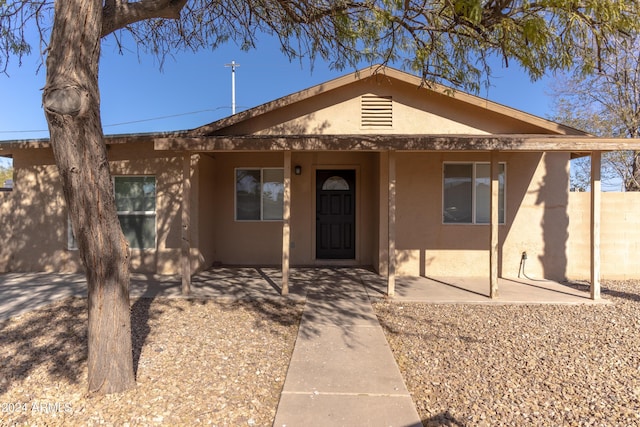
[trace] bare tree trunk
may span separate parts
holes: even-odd
[[[98,74],[103,2],[99,0],[56,0],[54,20],[47,62],[47,75],[43,98],[54,154],[63,183],[64,193],[88,282],[88,387],[91,392],[110,393],[123,391],[135,385],[132,354],[129,291],[129,249],[118,222],[113,187],[101,125]]]
[[[640,191],[640,151],[632,151],[632,165],[631,176],[625,184],[625,191]]]

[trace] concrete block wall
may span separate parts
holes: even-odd
[[[602,196],[601,239],[601,279],[621,280],[635,278],[640,278],[640,193],[604,192]],[[567,275],[569,279],[588,279],[590,275],[590,193],[580,193],[570,192],[569,197],[569,226]]]

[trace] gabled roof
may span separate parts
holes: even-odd
[[[240,113],[191,130],[106,136],[104,141],[108,144],[153,143],[155,149],[191,152],[230,151],[309,151],[322,150],[387,151],[561,151],[575,153],[585,153],[596,151],[640,150],[640,140],[623,138],[598,138],[573,128],[557,123],[472,95],[436,84],[426,85],[419,77],[388,67],[372,66],[272,101]],[[395,128],[381,129],[362,126],[356,111],[364,97],[384,94],[399,95],[393,102],[401,113],[396,117],[401,124]],[[48,139],[11,141],[0,144],[0,155],[10,155],[17,150],[50,147]],[[313,126],[299,126],[306,118]]]
[[[374,79],[379,82],[384,80],[411,85],[417,89],[423,91],[424,96],[438,94],[463,105],[469,107],[510,120],[515,120],[540,130],[535,133],[562,135],[589,136],[585,132],[512,108],[472,95],[437,84],[432,83],[427,85],[418,77],[396,69],[379,65],[375,65],[294,93],[275,100],[197,128],[187,132],[185,136],[192,137],[215,135],[231,135],[235,132],[226,133],[225,129],[255,120],[259,120],[260,117],[328,93],[332,91],[338,91],[356,83]]]

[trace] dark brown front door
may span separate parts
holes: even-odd
[[[316,259],[355,259],[355,170],[316,170]]]

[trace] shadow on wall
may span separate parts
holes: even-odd
[[[513,278],[517,275],[522,252],[527,250],[529,257],[527,271],[535,277],[556,280],[565,280],[567,271],[567,251],[569,230],[568,199],[569,173],[567,167],[568,153],[503,153],[499,160],[507,163],[507,207],[506,224],[499,226],[500,276]],[[484,275],[488,270],[489,227],[484,225],[442,224],[442,212],[440,199],[442,195],[441,163],[449,161],[471,162],[484,160],[480,157],[466,154],[426,155],[415,154],[411,159],[403,158],[403,165],[398,170],[397,238],[396,243],[398,265],[408,267],[404,274],[427,275],[451,275],[452,267],[458,275]],[[418,206],[414,194],[433,194],[429,202]]]
[[[62,183],[50,148],[19,151],[14,154],[15,178],[13,191],[0,193],[0,216],[2,220],[0,231],[0,272],[32,272],[41,271],[74,272],[83,271],[78,251],[74,247],[67,207],[63,195]],[[121,175],[146,175],[156,177],[155,198],[155,214],[156,249],[133,249],[131,256],[132,270],[154,271],[168,262],[175,262],[173,255],[181,249],[182,157],[163,152],[155,152],[151,145],[136,145],[129,147],[112,146],[108,151],[112,176]],[[132,236],[134,247],[145,247],[145,237],[139,233]],[[138,217],[129,217],[130,222]],[[133,230],[143,230],[139,226]]]
[[[70,272],[80,270],[80,265],[77,253],[67,250],[68,240],[67,236],[68,224],[61,183],[50,149],[35,149],[22,153],[16,153],[14,158],[15,178],[13,192],[3,192],[0,202],[0,213],[3,225],[0,229],[0,239],[3,243],[0,247],[0,271],[49,271]]]
[[[446,162],[471,163],[478,162],[485,163],[490,160],[487,156],[465,153],[419,154],[401,158],[403,165],[398,168],[397,211],[397,260],[400,265],[406,265],[421,276],[436,275],[479,275],[488,274],[488,261],[490,228],[488,224],[474,225],[463,223],[443,223],[442,197],[443,193],[442,164]],[[506,223],[499,226],[499,246],[500,256],[499,275],[511,276],[517,274],[520,253],[513,254],[514,241],[525,241],[516,250],[529,248],[528,240],[533,239],[532,246],[542,247],[540,232],[527,238],[532,232],[526,221],[527,216],[534,214],[536,223],[540,217],[529,209],[520,209],[525,205],[534,206],[538,191],[529,187],[543,178],[538,170],[544,156],[540,153],[518,153],[501,153],[499,161],[507,163],[506,196]],[[416,201],[415,194],[429,194],[426,202]],[[467,194],[472,194],[471,181],[465,188]]]
[[[544,205],[544,211],[541,223],[541,228],[543,232],[543,242],[544,246],[543,253],[538,258],[542,266],[544,278],[556,280],[565,280],[567,268],[567,250],[569,231],[568,200],[569,192],[569,173],[566,166],[566,158],[559,154],[552,155],[548,154],[544,156],[545,174],[539,189],[536,205]]]
[[[146,176],[155,178],[152,194],[154,202],[152,206],[155,210],[155,247],[149,248],[148,239],[143,232],[143,222],[137,224],[129,229],[131,248],[130,267],[131,271],[166,273],[163,268],[175,268],[181,248],[182,234],[181,216],[183,175],[183,155],[160,151],[155,151],[152,144],[146,144],[119,145],[115,144],[109,147],[110,168],[112,176]],[[128,221],[141,221],[141,216],[129,217]]]

